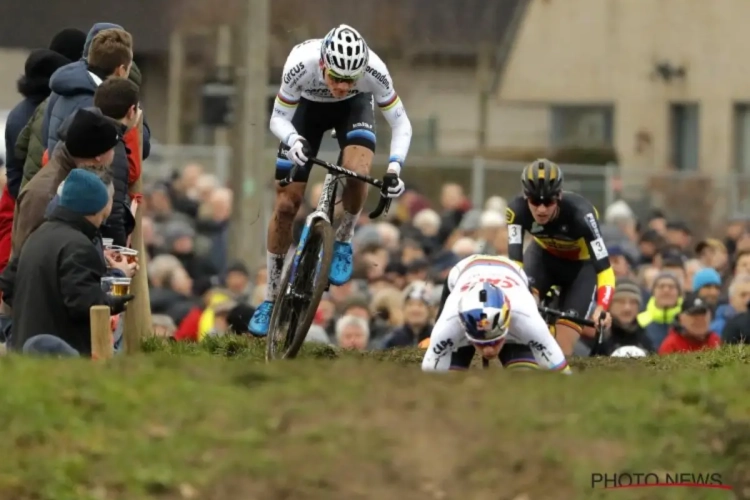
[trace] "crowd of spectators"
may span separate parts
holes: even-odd
[[[212,335],[247,334],[248,321],[265,296],[266,261],[241,263],[228,260],[228,234],[233,192],[198,163],[184,165],[169,178],[141,187],[141,161],[150,155],[150,132],[139,99],[140,72],[132,60],[133,39],[120,26],[99,22],[87,33],[70,29],[58,33],[47,48],[31,52],[18,84],[21,101],[9,116],[5,135],[7,174],[0,203],[0,281],[4,312],[0,317],[0,328],[13,349],[90,354],[89,307],[103,304],[110,305],[116,342],[131,295],[113,296],[101,282],[111,276],[132,277],[146,257],[154,334],[191,343]],[[363,215],[353,238],[355,252],[353,280],[342,286],[332,286],[323,296],[307,341],[365,350],[427,345],[446,276],[460,259],[476,253],[507,255],[506,200],[495,195],[479,207],[472,206],[460,185],[447,183],[435,204],[412,188],[395,202],[387,219],[373,222]],[[614,321],[604,343],[610,353],[623,346],[637,346],[648,352],[664,354],[745,342],[750,326],[750,235],[746,219],[729,220],[724,238],[694,241],[689,227],[658,212],[640,222],[623,200],[603,209],[602,231],[617,279],[611,311]],[[142,228],[146,254],[132,263],[114,248],[130,245],[136,205],[142,207]],[[323,187],[311,183],[295,222],[295,242]],[[578,354],[587,354],[583,342]]]

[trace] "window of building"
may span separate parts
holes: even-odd
[[[739,172],[747,174],[750,173],[750,104],[744,103],[734,105],[734,125],[735,147],[735,169]]]
[[[699,161],[699,106],[696,104],[679,103],[670,105],[671,145],[671,156],[672,164],[679,170],[697,170]]]
[[[557,105],[551,107],[551,137],[550,141],[553,148],[579,147],[584,148],[609,148],[613,146],[614,107],[610,105]]]

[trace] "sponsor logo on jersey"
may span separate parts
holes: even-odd
[[[304,63],[301,62],[289,70],[283,77],[283,82],[288,85],[293,86],[296,84],[300,77],[304,75],[306,71]]]
[[[373,129],[373,126],[371,124],[364,122],[359,122],[354,124],[353,124],[352,128],[365,128],[371,130]]]
[[[388,79],[386,75],[379,72],[368,65],[365,71],[368,73],[375,79],[381,83],[385,89],[390,89],[390,85]]]
[[[395,114],[397,118],[399,118],[404,115],[405,111],[404,107],[403,106],[399,106],[396,110]]]
[[[322,98],[327,97],[334,98],[330,91],[327,87],[324,88],[318,88],[306,89],[305,92],[312,96],[316,97],[320,97]],[[348,92],[348,96],[352,96],[358,94],[360,90],[353,89]]]
[[[528,344],[531,348],[538,352],[545,360],[550,361],[548,350],[545,345],[535,340],[531,340]]]
[[[544,229],[544,227],[535,222],[533,222],[530,231],[532,233],[538,233],[543,231]]]
[[[600,238],[601,236],[599,229],[598,224],[595,217],[593,213],[589,213],[585,215],[585,219],[587,223],[591,229],[593,234],[596,238]]]
[[[512,209],[508,208],[506,208],[506,222],[507,224],[511,224],[514,222],[516,214],[515,213]]]
[[[451,339],[447,339],[440,342],[433,348],[433,352],[437,355],[441,355],[446,353],[450,349],[454,348],[454,344]]]

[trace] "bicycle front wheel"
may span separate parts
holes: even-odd
[[[333,253],[334,234],[333,229],[327,221],[318,218],[312,225],[303,247],[295,257],[298,261],[296,267],[292,264],[288,266],[282,281],[280,295],[275,304],[270,321],[266,352],[267,361],[275,359],[291,359],[297,356],[313,320],[323,294],[327,286]]]

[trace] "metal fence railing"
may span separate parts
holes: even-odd
[[[566,189],[580,193],[594,203],[602,214],[613,201],[622,199],[628,202],[637,215],[644,216],[653,208],[660,208],[668,217],[685,220],[699,235],[719,226],[728,216],[750,212],[750,174],[659,171],[621,167],[613,165],[563,165]],[[402,174],[407,185],[417,189],[437,205],[444,183],[456,183],[463,187],[476,206],[490,196],[497,195],[509,198],[517,194],[520,188],[521,162],[489,160],[482,158],[411,155]],[[206,146],[176,146],[154,145],[144,171],[147,179],[165,177],[189,163],[200,163],[223,182],[228,182],[232,154],[229,148]],[[268,177],[262,180],[254,179],[256,185],[270,187],[274,165],[275,149],[267,149]],[[387,155],[380,153],[375,158],[374,173],[382,172],[387,162]],[[335,148],[324,148],[319,155],[326,160],[335,161],[338,153]],[[310,182],[322,180],[322,172],[314,172]]]

